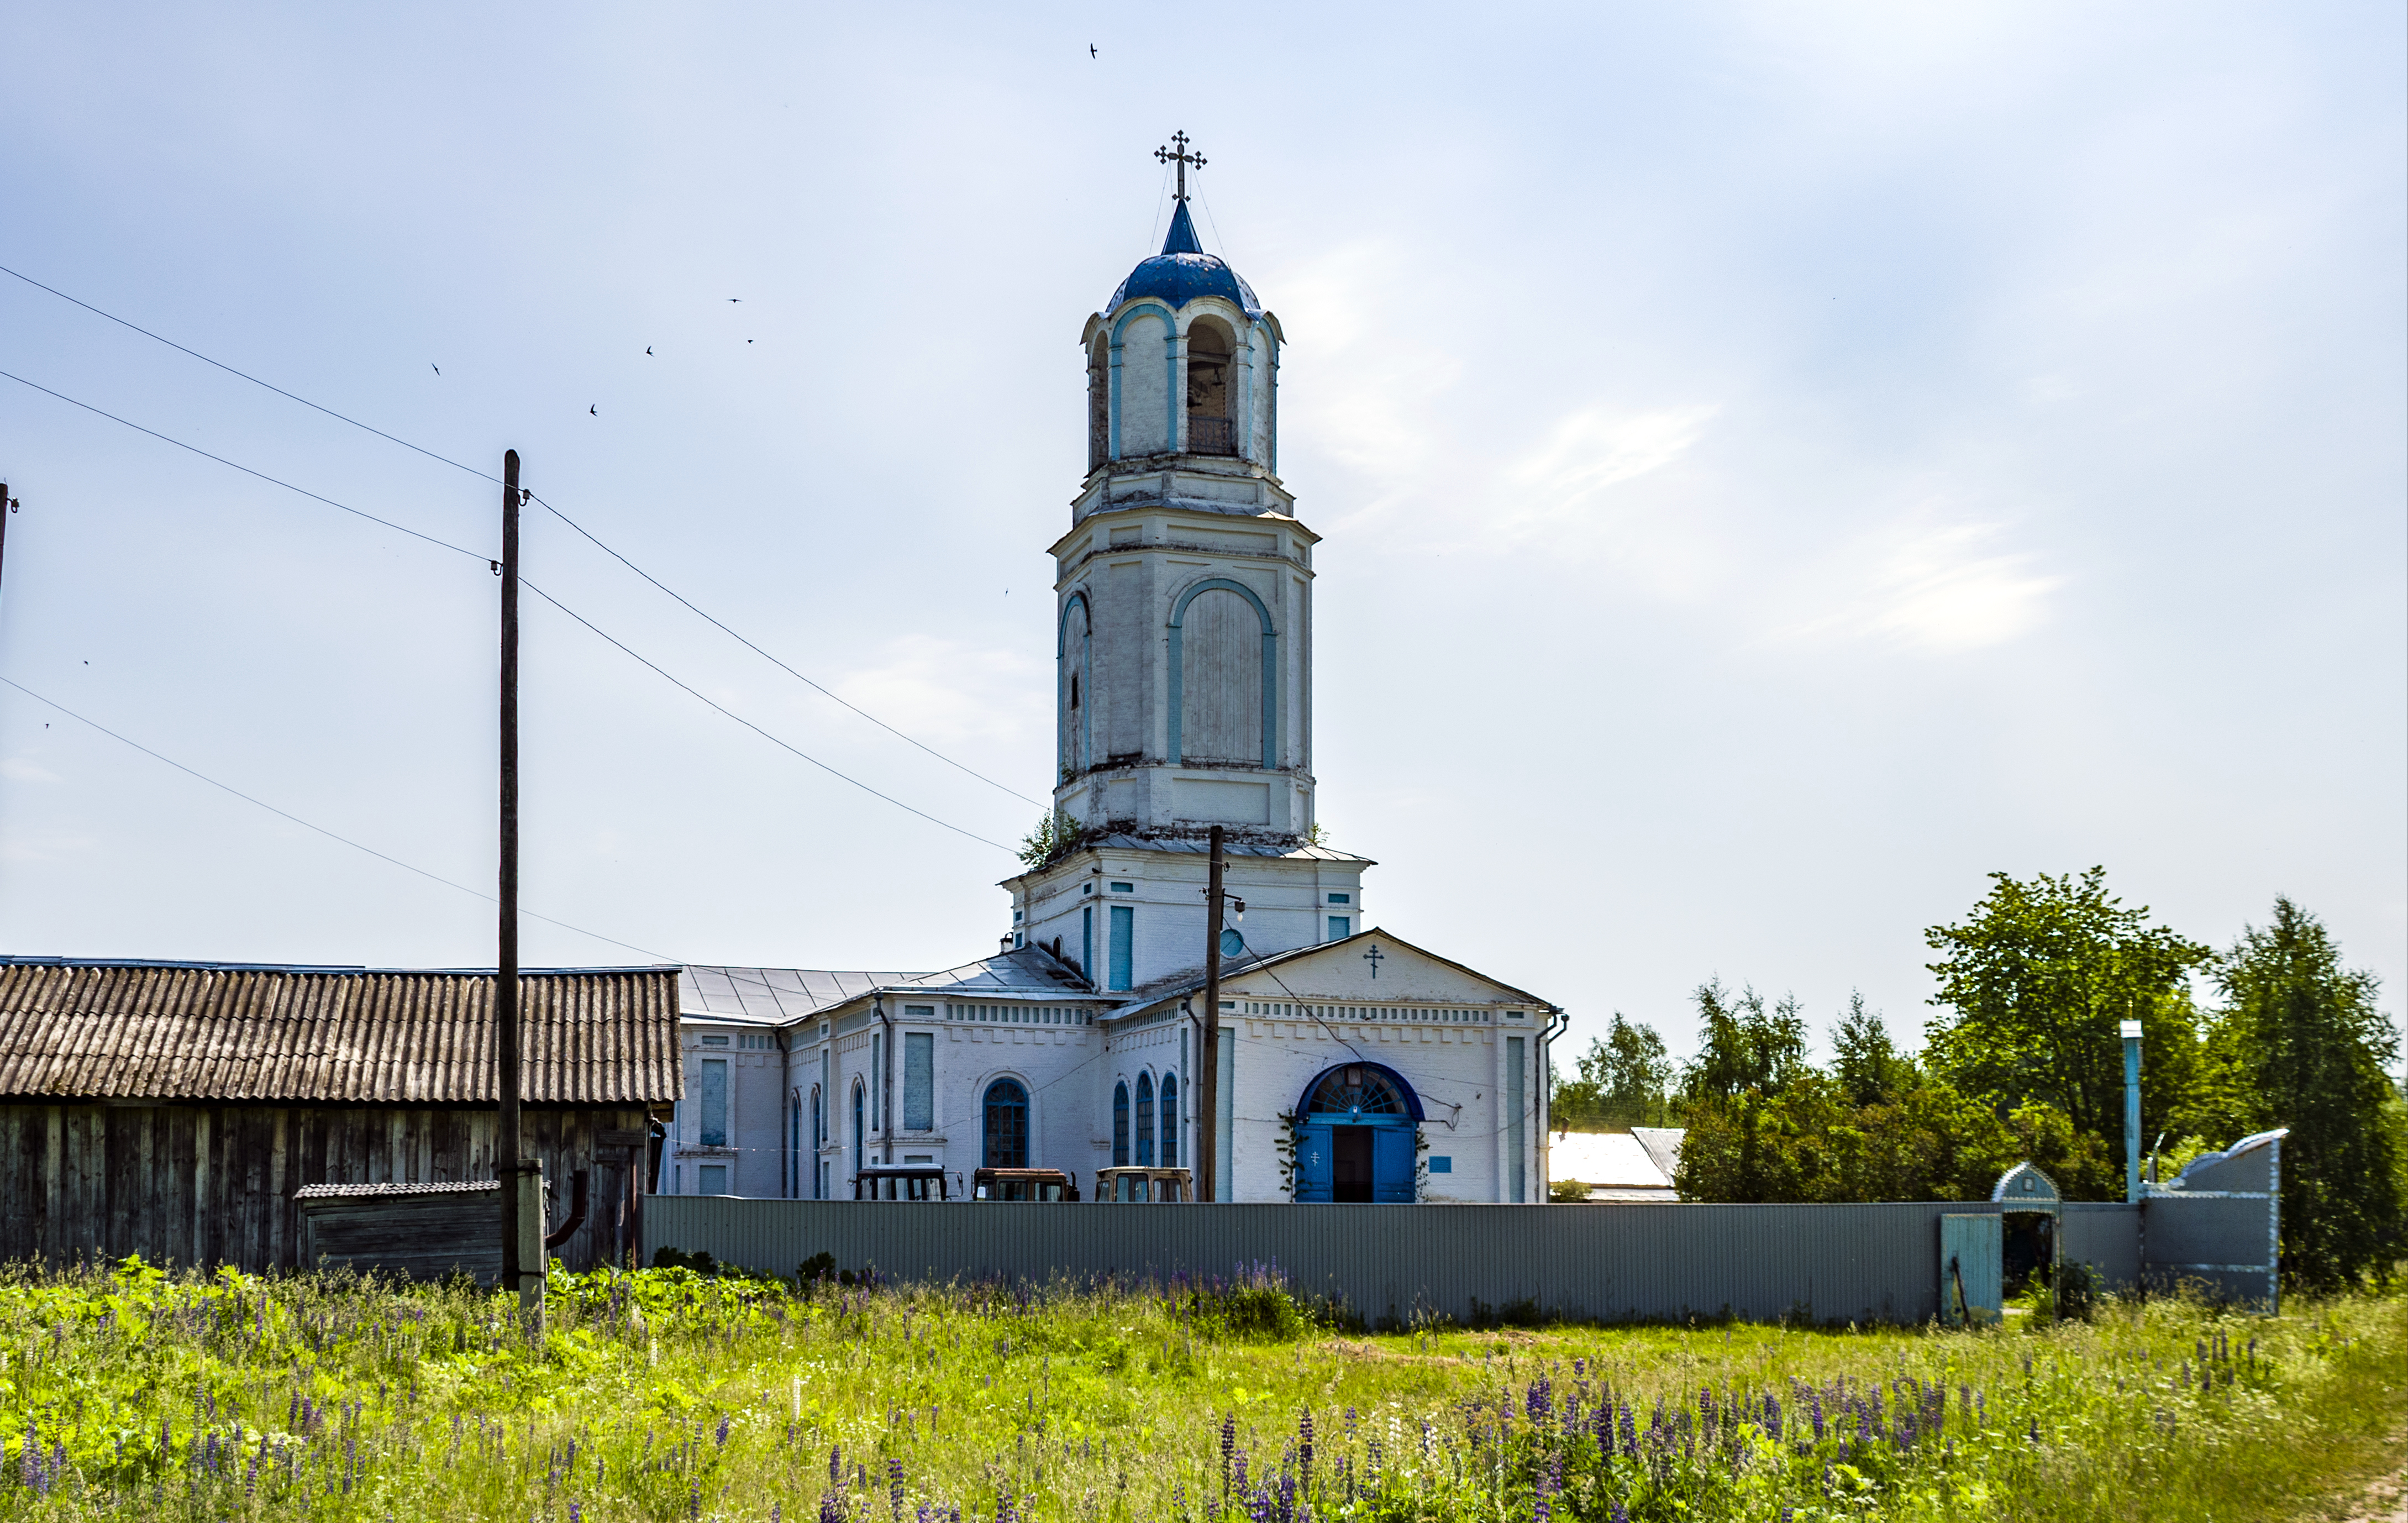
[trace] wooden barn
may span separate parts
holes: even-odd
[[[304,1263],[298,1192],[308,1186],[467,1183],[493,1180],[497,1115],[492,973],[0,957],[0,1257],[57,1260],[136,1254],[152,1262],[289,1270]],[[653,1122],[666,1118],[681,1091],[677,969],[549,970],[521,974],[522,1103],[527,1151],[544,1162],[552,1228],[566,1227],[576,1173],[589,1176],[584,1219],[552,1251],[572,1269],[626,1260],[638,1243],[637,1214]]]

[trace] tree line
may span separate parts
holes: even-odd
[[[2258,1131],[2283,1126],[2282,1263],[2286,1282],[2315,1290],[2388,1274],[2408,1246],[2408,1108],[2389,1071],[2400,1051],[2372,973],[2344,967],[2340,949],[2315,916],[2278,896],[2267,925],[2248,927],[2222,952],[2186,939],[2110,895],[2101,868],[2075,876],[1991,874],[1991,889],[1961,922],[1926,930],[1937,987],[1920,1052],[1905,1050],[1856,996],[1831,1029],[1832,1060],[1821,1067],[1808,1058],[1806,1015],[1798,1002],[1710,981],[1694,993],[1702,1041],[1695,1058],[1677,1064],[1654,1028],[1618,1013],[1551,1092],[1554,1125],[1570,1129],[1685,1127],[1675,1184],[1685,1200],[1729,1201],[1850,1201],[1985,1199],[1998,1177],[2020,1159],[2038,1163],[2070,1200],[2123,1199],[2123,1020],[2143,1023],[2143,1148],[2167,1180],[2188,1159]],[[2204,1003],[2193,996],[2195,974],[2214,991]]]

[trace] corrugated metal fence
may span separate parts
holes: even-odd
[[[1337,1299],[1376,1324],[1431,1312],[1464,1320],[1515,1307],[1584,1320],[1670,1320],[1727,1315],[1752,1320],[1919,1323],[1939,1314],[1939,1217],[1994,1210],[1988,1203],[1468,1205],[1407,1208],[1387,1205],[887,1203],[654,1196],[644,1202],[644,1258],[664,1245],[785,1275],[807,1257],[826,1251],[846,1270],[873,1265],[895,1278],[1228,1275],[1240,1262],[1277,1261],[1298,1291]],[[2113,1204],[2065,1207],[2065,1257],[2094,1265],[2110,1284],[2128,1284],[2140,1272],[2139,1207]]]

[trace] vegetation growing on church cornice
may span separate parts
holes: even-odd
[[[1021,843],[1017,854],[1020,860],[1032,870],[1042,869],[1075,850],[1090,834],[1066,812],[1057,809],[1043,815]]]

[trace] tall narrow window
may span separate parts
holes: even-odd
[[[701,1062],[701,1085],[698,1142],[703,1146],[721,1147],[727,1145],[728,1062],[724,1059],[706,1059]]]
[[[1161,1084],[1160,1160],[1161,1168],[1176,1168],[1180,1166],[1180,1120],[1179,1104],[1180,1085],[1176,1076],[1166,1074]]]
[[[1116,1085],[1113,1101],[1112,1157],[1113,1167],[1126,1167],[1129,1163],[1129,1091],[1125,1082]]]
[[[853,1090],[852,1122],[853,1126],[853,1163],[856,1171],[867,1160],[866,1094],[866,1086],[857,1079]]]
[[[1508,1200],[1523,1202],[1526,1198],[1526,1136],[1524,1112],[1526,1089],[1524,1068],[1525,1039],[1519,1036],[1507,1036],[1506,1041],[1506,1074],[1507,1142],[1511,1150],[1508,1167]]]
[[[982,1164],[989,1168],[1028,1168],[1028,1095],[1019,1083],[1006,1078],[990,1085],[984,1096]]]
[[[1137,1080],[1135,1133],[1136,1150],[1136,1164],[1140,1167],[1153,1167],[1154,1152],[1154,1098],[1151,1076],[1141,1073]]]
[[[1094,970],[1094,908],[1087,905],[1081,910],[1081,948],[1080,971],[1082,976],[1092,980]]]
[[[1111,906],[1110,923],[1110,963],[1108,987],[1115,991],[1126,991],[1133,987],[1133,906]]]
[[[876,1131],[880,1127],[881,1098],[883,1090],[885,1070],[882,1062],[882,1033],[873,1033],[871,1042],[869,1120],[870,1128]]]
[[[913,1131],[933,1131],[933,1063],[934,1041],[932,1033],[908,1033],[904,1035],[904,1129]]]

